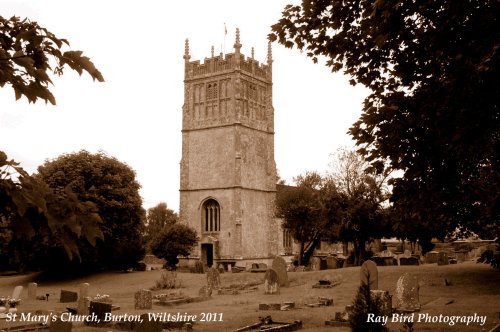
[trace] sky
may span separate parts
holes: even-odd
[[[30,105],[25,97],[16,102],[13,88],[6,86],[0,90],[0,148],[31,174],[46,160],[56,158],[61,154],[86,150],[92,152],[102,151],[127,164],[136,172],[144,207],[149,208],[165,201],[170,209],[179,210],[179,164],[181,157],[181,120],[183,99],[184,41],[189,38],[191,61],[209,57],[213,45],[216,53],[232,53],[236,26],[240,29],[242,53],[249,57],[254,46],[256,60],[266,62],[267,38],[271,26],[279,20],[285,5],[300,3],[296,0],[213,1],[107,0],[48,0],[10,1],[0,0],[0,16],[9,17],[15,15],[36,21],[60,38],[68,39],[73,50],[82,50],[103,74],[106,83],[93,82],[89,75],[66,70],[63,76],[53,78],[52,92],[57,102],[56,107],[41,101]],[[355,145],[347,133],[348,128],[360,117],[363,99],[369,92],[362,86],[352,87],[343,73],[333,73],[324,65],[314,63],[297,49],[287,49],[273,42],[273,104],[275,112],[275,160],[280,176],[290,184],[295,176],[310,171],[327,172],[333,152],[342,146],[351,147]]]

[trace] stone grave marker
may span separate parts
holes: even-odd
[[[406,249],[403,254],[403,256],[407,258],[410,257],[412,256],[410,255],[412,255],[410,250]]]
[[[141,320],[137,323],[135,324],[134,331],[137,332],[162,332],[163,328],[163,322],[161,321],[150,320],[148,315],[147,313],[140,316]]]
[[[378,288],[378,270],[376,265],[373,261],[369,260],[367,260],[362,264],[360,272],[360,281],[362,285],[368,285],[371,291],[372,290],[377,290]]]
[[[447,265],[449,264],[448,255],[446,252],[439,252],[437,262],[438,265]]]
[[[267,270],[265,275],[264,278],[264,293],[267,294],[279,294],[280,289],[280,285],[278,275],[275,270],[271,268]]]
[[[90,315],[94,314],[93,315],[102,322],[104,322],[104,320],[106,313],[111,313],[112,309],[112,304],[110,303],[98,302],[90,301],[89,312]]]
[[[212,266],[208,269],[206,274],[207,276],[207,286],[212,289],[216,289],[220,288],[221,284],[220,278],[220,274],[217,268],[216,268]]]
[[[32,282],[28,284],[28,299],[31,300],[36,300],[37,287],[37,283],[33,282]]]
[[[204,298],[210,298],[212,293],[212,289],[210,287],[206,286],[202,286],[199,291],[199,297]]]
[[[76,292],[65,290],[61,290],[60,295],[60,303],[76,302],[78,299],[78,293]]]
[[[309,264],[310,270],[313,271],[319,271],[321,268],[321,259],[318,257],[311,257]]]
[[[54,321],[50,320],[49,328],[49,332],[71,332],[72,330],[72,325],[73,325],[71,321],[62,321],[58,315],[58,319]]]
[[[81,299],[89,296],[89,283],[81,283],[79,287],[79,298]]]
[[[427,252],[425,256],[425,263],[428,264],[437,263],[438,259],[438,255],[440,254],[436,251],[429,251],[431,252]]]
[[[285,261],[282,257],[278,256],[276,257],[275,257],[272,263],[272,269],[276,271],[280,285],[280,287],[289,287],[289,282],[287,272],[287,266]]]
[[[331,256],[327,256],[326,259],[327,269],[336,269],[338,268],[337,259],[335,257]]]
[[[78,300],[77,313],[80,315],[88,315],[89,311],[89,307],[90,299],[89,297],[80,297]]]
[[[23,286],[16,286],[13,291],[11,298],[14,299],[20,299],[21,297],[21,295],[23,290]]]
[[[416,257],[410,256],[412,257],[401,257],[400,260],[400,265],[420,265],[419,259]]]
[[[134,296],[135,300],[134,308],[137,309],[151,309],[152,307],[152,292],[149,290],[143,289],[137,292],[136,292]]]
[[[397,282],[395,294],[395,298],[396,302],[395,306],[397,310],[405,312],[412,312],[420,310],[419,295],[419,289],[418,278],[414,275],[404,273]]]

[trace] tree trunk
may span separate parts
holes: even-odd
[[[304,241],[301,241],[300,246],[300,248],[298,260],[298,266],[304,265],[301,263],[303,262],[304,248],[305,244]]]

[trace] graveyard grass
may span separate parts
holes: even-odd
[[[80,283],[86,282],[90,283],[89,296],[108,294],[116,305],[121,308],[112,314],[139,314],[147,312],[186,313],[200,316],[200,313],[222,313],[223,322],[195,323],[193,327],[194,331],[232,331],[240,327],[258,322],[258,317],[270,315],[275,322],[291,322],[301,319],[304,327],[302,331],[349,331],[349,328],[325,327],[325,321],[332,318],[336,311],[343,311],[346,305],[351,305],[360,282],[360,267],[345,268],[307,272],[288,272],[290,287],[281,289],[279,295],[265,295],[263,285],[264,273],[221,273],[221,285],[226,287],[232,284],[251,283],[259,283],[257,291],[232,295],[219,295],[214,291],[211,298],[205,301],[165,307],[154,304],[152,310],[134,310],[134,293],[141,289],[150,289],[160,277],[163,271],[159,270],[123,273],[117,272],[106,272],[71,280],[47,281],[34,274],[0,277],[0,296],[9,296],[16,285],[23,285],[22,303],[18,308],[19,312],[34,312],[38,310],[50,310],[63,311],[69,303],[59,303],[60,290],[78,291]],[[378,267],[379,277],[379,289],[388,290],[394,297],[397,280],[403,273],[407,272],[418,276],[420,287],[420,302],[423,306],[420,312],[432,315],[487,315],[485,326],[460,324],[451,327],[443,323],[416,323],[414,327],[416,331],[489,331],[499,323],[500,286],[500,272],[487,265],[469,261],[455,265],[439,266],[432,264],[417,266],[398,266]],[[181,288],[173,290],[156,290],[153,294],[179,292],[183,295],[196,297],[200,288],[207,283],[206,274],[178,273],[177,277],[181,283]],[[295,302],[296,309],[285,311],[259,311],[259,303],[282,303]],[[27,287],[29,282],[38,282],[37,295],[50,294],[48,301],[34,300],[27,300]],[[329,289],[311,288],[320,279],[333,279],[342,278],[342,284]],[[304,304],[316,303],[319,296],[333,298],[334,306],[310,308]],[[72,331],[111,331],[111,328],[97,328],[85,326],[81,323],[76,323]],[[389,330],[396,331],[403,326],[399,323],[388,323]],[[0,324],[0,329],[13,325],[2,320]],[[445,278],[450,285],[445,285]],[[452,300],[451,304],[444,304]]]

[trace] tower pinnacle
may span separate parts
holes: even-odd
[[[189,62],[190,57],[189,52],[189,41],[187,38],[185,41],[185,52],[183,57],[187,63],[188,60]]]
[[[242,44],[240,42],[240,33],[239,28],[236,28],[236,38],[234,46],[235,50],[239,53],[242,46]]]

